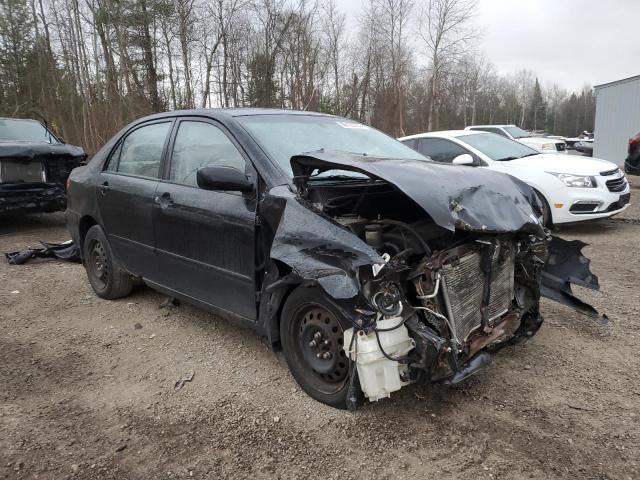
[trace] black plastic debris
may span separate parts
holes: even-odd
[[[27,248],[20,251],[5,253],[5,257],[10,265],[21,265],[33,258],[54,258],[77,263],[81,262],[79,249],[72,240],[61,243],[56,243],[40,242],[44,248]]]

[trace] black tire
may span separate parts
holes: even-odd
[[[550,207],[544,196],[538,191],[534,190],[543,206],[543,226],[548,228],[552,228],[553,226],[552,216]]]
[[[289,295],[282,312],[280,326],[281,343],[289,368],[300,387],[313,398],[332,407],[343,409],[347,408],[347,399],[349,391],[349,360],[343,349],[343,332],[351,326],[350,322],[344,318],[322,290],[317,287],[298,287]],[[323,354],[330,351],[332,358],[318,358],[317,353]],[[318,340],[318,347],[311,347],[311,340]],[[315,336],[320,331],[320,337]],[[356,377],[354,384],[358,385]]]
[[[102,228],[98,225],[94,225],[88,231],[85,237],[83,245],[83,253],[84,265],[91,285],[96,294],[100,297],[106,299],[115,299],[127,296],[132,291],[133,285],[133,278],[127,272],[123,270],[112,251]]]

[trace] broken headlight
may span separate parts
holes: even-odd
[[[596,178],[592,176],[575,175],[567,173],[561,173],[547,172],[554,176],[564,183],[567,187],[590,188],[597,188]]]

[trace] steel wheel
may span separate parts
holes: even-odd
[[[126,270],[124,270],[112,251],[105,235],[100,226],[94,225],[88,230],[82,246],[83,255],[82,256],[83,260],[90,284],[97,295],[102,298],[109,299],[121,298],[129,294],[133,287],[133,280]]]
[[[298,331],[296,342],[299,354],[303,359],[306,368],[322,382],[326,384],[326,388],[321,389],[326,393],[330,393],[341,387],[348,373],[348,363],[346,355],[343,349],[343,329],[333,314],[323,307],[316,305],[311,305],[300,308],[294,320]]]
[[[87,260],[87,270],[98,288],[105,289],[108,283],[110,272],[110,268],[106,251],[104,245],[98,240],[92,240],[89,246],[90,256]]]
[[[305,392],[318,401],[337,408],[347,408],[349,395],[358,396],[359,388],[357,373],[349,371],[350,362],[344,350],[344,331],[352,325],[331,298],[319,287],[299,286],[290,293],[280,315],[280,341],[292,375]],[[350,373],[355,374],[352,385]]]

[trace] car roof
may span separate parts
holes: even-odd
[[[480,128],[495,127],[499,128],[510,127],[517,127],[516,125],[512,124],[491,124],[487,125],[471,125],[465,128]]]
[[[472,135],[480,133],[488,133],[486,132],[478,132],[470,130],[446,130],[442,131],[438,131],[422,133],[412,135],[404,137],[397,139],[401,141],[419,138],[442,137],[457,137],[461,136]]]
[[[135,123],[156,119],[178,116],[205,116],[215,118],[223,118],[249,116],[268,115],[290,115],[313,116],[320,116],[331,117],[332,115],[317,112],[268,108],[242,107],[244,108],[204,108],[184,110],[174,110],[150,115],[139,119]]]

